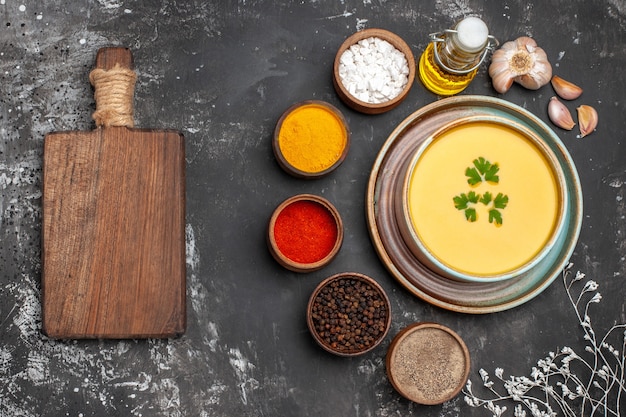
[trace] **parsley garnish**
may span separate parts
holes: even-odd
[[[468,167],[464,173],[468,177],[467,182],[473,186],[478,184],[484,181],[496,184],[499,182],[499,177],[497,174],[499,171],[499,167],[497,163],[493,164],[484,158],[480,157],[473,161],[474,167]]]
[[[453,196],[453,202],[456,209],[464,211],[466,221],[475,222],[478,216],[475,207],[476,204],[481,203],[488,208],[488,218],[489,222],[499,227],[503,222],[501,210],[505,209],[509,200],[508,196],[502,193],[498,193],[494,198],[492,193],[489,190],[482,194],[472,191]],[[483,182],[489,183],[493,185],[499,183],[499,178],[498,173],[500,169],[498,163],[492,163],[483,157],[479,157],[473,160],[473,167],[466,168],[465,173],[469,185],[475,186]]]
[[[496,209],[492,209],[490,210],[489,211],[489,221],[490,223],[494,223],[497,225],[501,225],[502,223],[502,217],[500,212]]]
[[[505,209],[507,205],[509,200],[508,196],[501,194],[503,193],[498,193],[494,201],[494,207],[501,209]]]
[[[480,199],[480,195],[474,192],[475,191],[471,191],[467,194],[463,193],[453,198],[455,206],[458,210],[464,210],[466,219],[471,222],[476,221],[477,217],[475,208],[471,207],[470,208],[470,204],[476,204]]]

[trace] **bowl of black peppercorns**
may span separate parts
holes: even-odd
[[[363,354],[373,349],[381,343],[387,334],[391,323],[391,312],[389,299],[381,286],[374,279],[359,273],[349,272],[334,275],[327,278],[318,285],[310,296],[307,309],[307,324],[311,334],[319,345],[327,351],[340,356],[354,356]]]

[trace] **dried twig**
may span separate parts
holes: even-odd
[[[595,416],[620,417],[626,401],[625,359],[626,343],[626,324],[616,324],[602,337],[597,336],[592,326],[589,311],[590,306],[601,301],[602,297],[594,280],[587,280],[576,297],[571,294],[583,281],[585,274],[578,271],[574,275],[571,262],[564,270],[562,275],[567,294],[583,330],[586,347],[584,357],[579,355],[571,347],[563,347],[557,352],[550,352],[547,357],[538,361],[537,366],[532,368],[529,378],[512,376],[505,380],[503,368],[495,368],[494,375],[502,386],[497,388],[495,382],[483,368],[479,371],[483,386],[487,392],[484,399],[474,394],[471,379],[467,383],[464,391],[466,403],[473,407],[483,407],[491,412],[493,417],[503,417],[508,408],[503,404],[515,403],[513,417],[549,417],[561,415],[568,417],[591,417]],[[618,340],[621,345],[616,349],[609,340]]]

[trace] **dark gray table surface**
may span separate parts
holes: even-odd
[[[0,416],[491,416],[488,410],[466,406],[462,395],[440,406],[420,406],[403,399],[386,380],[384,358],[391,339],[402,327],[417,321],[434,321],[455,329],[466,341],[472,356],[471,381],[480,387],[479,369],[503,368],[506,375],[527,376],[539,360],[567,345],[584,355],[583,333],[560,277],[536,298],[514,309],[490,314],[460,314],[429,305],[403,288],[383,266],[370,239],[365,216],[366,187],[377,152],[395,126],[414,111],[438,99],[416,80],[408,98],[396,109],[375,117],[352,111],[339,100],[330,81],[335,51],[347,36],[362,28],[385,27],[407,40],[417,58],[429,43],[428,34],[450,27],[465,15],[481,15],[500,42],[530,34],[546,51],[556,73],[584,87],[583,95],[571,108],[583,103],[597,107],[601,124],[588,138],[555,128],[576,164],[584,193],[584,217],[579,241],[571,259],[574,268],[598,283],[603,299],[588,311],[597,334],[626,321],[624,286],[626,247],[626,154],[625,131],[626,4],[623,0],[551,1],[443,0],[427,2],[388,0],[171,1],[147,2],[117,0],[43,2],[0,0]],[[93,93],[88,78],[98,48],[112,45],[132,48],[139,77],[135,93],[136,127],[182,130],[186,138],[188,330],[183,337],[167,340],[50,340],[41,333],[40,280],[42,138],[51,131],[92,129]],[[327,275],[352,270],[374,277],[390,295],[393,313],[392,329],[382,345],[363,356],[340,359],[317,347],[305,326],[305,306],[312,289]],[[304,182],[281,171],[272,154],[271,139],[275,123],[286,107],[305,99],[326,100],[343,110],[352,131],[352,147],[342,167],[323,179]],[[291,273],[277,264],[266,249],[265,234],[270,213],[285,198],[305,191],[329,198],[342,213],[346,238],[337,259],[323,270],[308,274]],[[533,92],[514,86],[505,96],[494,92],[484,65],[465,93],[497,96],[523,107],[547,122],[547,104],[554,91],[548,86]],[[506,404],[511,416],[515,404]]]

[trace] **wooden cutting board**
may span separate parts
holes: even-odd
[[[105,48],[98,51],[95,68],[106,71],[112,81],[94,82],[96,102],[96,130],[86,132],[74,131],[49,133],[45,138],[43,160],[42,279],[43,332],[52,338],[123,338],[174,337],[184,333],[186,324],[185,213],[185,159],[183,134],[172,130],[133,129],[132,116],[134,81],[128,83],[129,72],[134,78],[132,53],[126,48]],[[122,103],[117,103],[120,91],[126,95]]]

